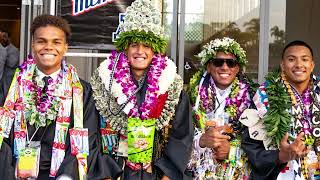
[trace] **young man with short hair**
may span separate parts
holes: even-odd
[[[243,133],[243,140],[242,144],[243,148],[248,155],[252,168],[251,178],[256,179],[276,179],[280,180],[293,179],[297,180],[304,179],[320,179],[320,173],[319,163],[320,155],[320,129],[319,125],[320,117],[319,103],[320,91],[320,85],[319,78],[313,75],[314,65],[313,52],[310,46],[305,42],[296,40],[289,43],[284,49],[282,53],[282,59],[280,62],[280,69],[272,72],[267,75],[265,83],[260,86],[254,98],[254,101],[257,111],[247,110],[253,113],[244,112],[243,118],[249,120],[243,123],[248,126],[247,130]]]
[[[94,104],[90,84],[82,80],[78,76],[75,68],[65,62],[64,56],[68,48],[68,40],[70,36],[70,28],[67,22],[60,17],[48,15],[42,15],[35,18],[31,26],[32,42],[32,53],[16,71],[9,90],[5,88],[1,93],[0,106],[0,143],[1,147],[0,154],[0,176],[9,179],[23,179],[27,178],[43,180],[59,178],[64,179],[98,179],[113,178],[121,174],[121,169],[114,166],[115,162],[110,158],[101,154],[99,150],[99,134],[98,130],[99,116]]]
[[[101,64],[94,74],[91,81],[97,108],[104,118],[101,123],[101,133],[103,141],[103,148],[105,152],[116,158],[123,171],[121,179],[139,180],[146,179],[150,180],[159,179],[165,180],[190,179],[185,173],[186,167],[190,153],[193,134],[193,128],[190,117],[189,100],[183,90],[183,81],[176,71],[175,63],[163,54],[166,47],[166,42],[164,38],[160,12],[154,8],[149,0],[136,0],[127,9],[124,22],[120,27],[121,31],[116,40],[117,51],[113,51],[111,56]]]

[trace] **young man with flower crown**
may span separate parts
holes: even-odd
[[[210,41],[198,55],[203,66],[190,80],[191,94],[191,99],[193,106],[193,116],[196,127],[196,131],[193,143],[193,151],[189,162],[188,167],[193,173],[195,179],[244,179],[249,176],[246,157],[242,152],[240,145],[241,140],[240,137],[241,126],[238,120],[243,111],[251,105],[250,93],[254,92],[252,89],[252,83],[243,73],[245,67],[247,62],[245,52],[235,40],[225,37],[223,38]]]
[[[294,41],[286,45],[282,53],[282,59],[280,63],[281,69],[273,71],[266,76],[266,82],[259,87],[256,94],[253,99],[257,110],[249,109],[243,113],[243,123],[248,127],[243,134],[243,148],[248,155],[252,168],[251,178],[256,179],[272,179],[285,180],[290,179],[294,180],[313,179],[320,179],[320,116],[319,104],[320,92],[320,79],[312,74],[314,67],[313,52],[310,46],[306,43],[302,41]]]
[[[31,27],[33,56],[29,55],[22,65],[17,69],[9,90],[7,89],[1,92],[0,103],[2,107],[0,107],[0,177],[7,179],[36,179],[43,180],[59,178],[64,179],[93,179],[116,178],[122,170],[115,168],[116,162],[112,159],[102,155],[98,147],[99,143],[99,115],[94,105],[90,84],[80,79],[72,65],[67,65],[63,57],[68,47],[67,40],[70,36],[70,28],[67,22],[60,17],[48,15],[42,15],[35,18]]]
[[[191,149],[193,134],[193,128],[188,97],[183,90],[183,82],[181,78],[176,72],[176,67],[173,61],[163,54],[166,47],[166,43],[161,25],[161,13],[153,7],[149,0],[136,0],[127,8],[124,23],[120,25],[121,31],[116,40],[117,51],[113,51],[110,57],[102,63],[95,72],[92,78],[93,95],[98,109],[103,117],[101,121],[101,132],[104,151],[115,158],[123,169],[122,179],[138,180],[143,179],[161,179],[165,180],[192,179],[185,172]]]

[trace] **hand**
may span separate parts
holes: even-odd
[[[207,130],[200,138],[199,143],[200,147],[204,148],[205,147],[213,149],[218,148],[218,147],[223,145],[224,143],[230,139],[230,137],[222,134],[225,127],[223,126],[219,126],[221,127],[212,127]]]
[[[215,152],[213,157],[216,159],[221,160],[227,159],[229,154],[230,148],[230,142],[228,140],[224,140],[221,145],[214,149],[214,153]]]
[[[298,158],[303,157],[309,153],[310,149],[306,149],[308,148],[306,147],[303,140],[302,139],[304,135],[303,131],[302,133],[299,133],[293,143],[289,144],[288,141],[288,133],[283,137],[280,143],[279,159],[280,163],[286,163],[290,161]]]
[[[165,175],[160,179],[163,180],[169,180],[171,179],[167,176]]]

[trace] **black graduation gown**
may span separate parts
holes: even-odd
[[[264,146],[262,141],[254,140],[250,138],[249,132],[247,126],[242,132],[241,137],[242,135],[242,148],[247,155],[250,163],[251,165],[252,171],[250,177],[250,179],[259,180],[268,180],[277,179],[277,177],[280,172],[286,165],[286,163],[282,164],[277,163],[278,158],[279,154],[279,150],[266,150]]]
[[[183,180],[192,179],[186,171],[187,164],[191,153],[194,131],[193,125],[191,117],[191,108],[188,96],[183,90],[180,96],[179,102],[176,108],[175,116],[172,122],[172,127],[169,134],[168,142],[165,147],[164,154],[161,158],[154,160],[152,167],[152,173],[149,173],[144,170],[135,171],[126,166],[125,165],[124,171],[121,177],[121,180],[154,180],[159,178],[156,173],[161,175],[163,174],[167,176],[172,180]],[[138,105],[140,106],[144,100],[147,87],[146,80],[143,86],[140,91],[136,94],[137,100]],[[124,161],[120,157],[119,162],[120,166],[122,166]],[[156,132],[156,136],[159,134]]]
[[[84,127],[89,129],[89,142],[88,171],[88,179],[98,179],[111,178],[113,179],[121,174],[121,170],[115,161],[107,155],[102,155],[100,149],[101,145],[99,127],[99,115],[94,105],[94,101],[93,101],[91,85],[85,81],[81,80],[84,92],[83,96],[84,102]],[[55,130],[55,122],[46,127],[40,128],[34,137],[35,141],[41,139],[41,145],[40,164],[38,180],[45,180],[49,179],[49,174],[51,162],[52,146]],[[11,131],[10,137],[4,140],[0,152],[0,178],[5,176],[7,180],[14,179],[14,174],[16,161],[13,157],[13,128]],[[71,154],[69,133],[67,134],[66,147],[67,147],[64,159],[59,169],[56,178],[63,174],[67,175],[75,179],[79,179],[78,170],[77,158]],[[35,130],[35,127],[28,125],[28,133],[32,135]],[[1,90],[0,95],[5,97],[8,91],[9,90]],[[4,102],[4,98],[0,96],[0,105],[2,106]],[[68,125],[70,130],[73,126],[73,121]]]

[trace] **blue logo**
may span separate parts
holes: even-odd
[[[115,33],[114,31],[112,34],[112,42],[115,42],[115,40],[117,36],[120,32],[120,24],[123,23],[124,23],[124,21],[125,13],[119,13],[119,24]]]
[[[72,0],[72,14],[73,16],[77,16],[84,13],[97,8],[105,5],[114,1],[115,0]]]

